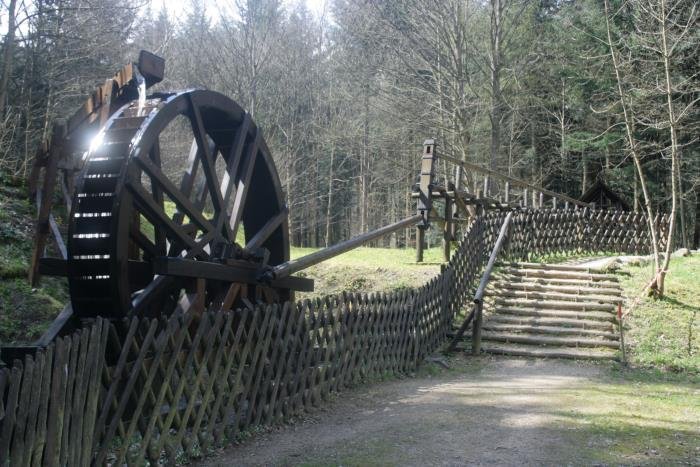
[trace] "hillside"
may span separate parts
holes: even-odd
[[[0,344],[32,341],[39,337],[56,315],[60,312],[67,300],[67,288],[64,279],[47,277],[42,278],[41,286],[34,289],[29,286],[27,278],[32,245],[34,210],[26,198],[26,188],[21,181],[6,176],[0,173]]]

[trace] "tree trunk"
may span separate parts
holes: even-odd
[[[0,81],[0,120],[4,119],[5,113],[9,81],[12,72],[16,24],[15,18],[16,14],[16,8],[17,0],[10,0],[8,11],[8,31],[5,37],[3,52],[3,56],[2,75]]]
[[[334,174],[333,169],[335,149],[335,145],[336,144],[332,143],[330,157],[330,163],[328,183],[327,205],[326,208],[326,220],[324,241],[325,247],[329,246],[331,242],[331,218],[332,214],[333,192],[333,184]]]
[[[665,89],[671,144],[671,210],[669,214],[669,225],[667,233],[665,253],[663,265],[658,272],[656,282],[656,291],[659,296],[663,296],[664,292],[664,284],[670,263],[676,219],[678,188],[677,180],[678,160],[677,122],[673,105],[673,86],[671,80],[671,75],[670,50],[668,44],[668,26],[666,22],[667,15],[666,6],[666,0],[661,0],[660,3],[661,12],[659,16],[665,82]]]
[[[491,26],[490,33],[491,61],[490,65],[491,77],[491,110],[490,115],[491,127],[490,154],[489,167],[492,171],[497,169],[497,162],[500,150],[501,138],[502,93],[500,80],[501,62],[501,38],[502,32],[501,28],[502,12],[502,0],[491,0]],[[487,176],[484,188],[484,196],[490,196],[491,192],[491,181]]]

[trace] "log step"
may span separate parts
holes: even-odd
[[[539,292],[549,292],[567,294],[572,294],[580,296],[593,295],[602,295],[616,297],[620,297],[622,293],[621,289],[617,288],[589,287],[585,287],[570,285],[552,285],[547,283],[521,282],[511,282],[497,281],[489,284],[492,290],[515,290]]]
[[[573,337],[555,337],[539,334],[534,334],[496,333],[484,332],[482,335],[482,341],[490,341],[525,344],[537,346],[552,346],[575,347],[604,347],[616,349],[619,348],[619,343],[611,340]]]
[[[615,332],[598,329],[587,329],[572,327],[546,326],[540,325],[514,324],[502,324],[493,322],[483,324],[483,330],[492,333],[538,334],[545,334],[559,336],[598,337],[602,339],[607,339],[615,341],[619,341],[619,336]]]
[[[488,344],[483,346],[482,350],[487,353],[494,354],[519,356],[545,358],[555,358],[595,360],[617,360],[617,352],[606,349],[593,349],[557,348],[537,347],[513,344],[501,344],[489,342]]]
[[[614,313],[595,311],[575,311],[567,310],[545,309],[524,308],[506,307],[496,307],[494,310],[495,313],[503,315],[524,316],[562,318],[588,320],[615,322],[617,317]]]
[[[597,288],[619,288],[619,283],[611,281],[596,281],[594,282],[583,279],[563,278],[543,278],[519,276],[511,276],[497,273],[492,276],[492,280],[496,280],[500,282],[506,282],[512,284],[541,285],[550,285]]]
[[[618,282],[617,278],[608,274],[590,273],[570,271],[559,271],[535,269],[526,269],[504,268],[502,271],[503,274],[507,274],[518,277],[522,277],[566,279],[576,279],[594,282],[598,281],[613,282]]]
[[[608,295],[580,295],[568,293],[547,292],[523,290],[495,289],[490,295],[503,298],[520,298],[528,300],[546,300],[572,302],[604,303],[616,305],[622,298]]]
[[[536,300],[516,298],[504,298],[496,296],[494,302],[497,306],[512,307],[543,309],[568,310],[585,311],[614,311],[617,307],[612,303],[600,303],[588,301],[582,302],[555,300]]]
[[[585,319],[566,318],[554,317],[522,316],[499,315],[494,314],[487,317],[484,326],[490,323],[497,324],[504,324],[512,326],[526,325],[531,326],[555,326],[561,328],[570,328],[580,330],[600,330],[613,332],[615,328],[612,322],[606,321],[600,321]]]
[[[525,269],[548,270],[557,271],[578,272],[599,274],[603,274],[607,273],[603,269],[586,267],[585,266],[561,264],[534,263],[530,262],[517,262],[515,263],[500,263],[499,266],[504,267],[508,267],[516,269]]]

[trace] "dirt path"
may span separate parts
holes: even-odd
[[[497,358],[485,358],[477,361],[459,358],[450,362],[452,368],[401,380],[376,384],[343,393],[333,403],[299,423],[256,435],[246,442],[225,451],[200,465],[461,465],[470,464],[513,465],[591,465],[605,459],[618,441],[617,462],[639,464],[659,462],[660,449],[634,445],[630,451],[609,433],[578,424],[580,420],[610,404],[609,397],[616,389],[603,387],[608,369],[600,366],[570,362]],[[679,461],[693,462],[700,453],[700,448],[682,443]],[[589,392],[592,381],[596,382],[599,400]],[[689,428],[688,439],[692,439],[693,429]]]

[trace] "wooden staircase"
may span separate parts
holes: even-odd
[[[616,314],[617,304],[621,299],[622,291],[615,276],[596,270],[579,266],[530,263],[508,263],[494,273],[486,293],[482,333],[482,348],[485,353],[525,356],[583,359],[616,359],[620,348]]]

